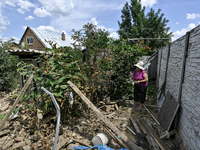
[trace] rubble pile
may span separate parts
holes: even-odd
[[[10,117],[6,123],[2,131],[0,131],[0,149],[5,150],[12,150],[16,149],[29,150],[50,150],[54,148],[55,133],[57,117],[49,112],[45,114],[40,110],[29,110],[26,106],[22,104],[18,104],[16,108],[17,112],[14,117]],[[133,102],[132,100],[123,100],[125,101],[107,102],[101,102],[97,105],[97,109],[101,111],[102,114],[130,139],[139,146],[143,149],[160,149],[163,145],[167,146],[167,149],[174,149],[180,145],[180,140],[174,144],[174,140],[172,141],[168,135],[162,142],[160,139],[156,142],[156,137],[162,136],[164,132],[158,124],[152,118],[145,110],[139,112],[132,108]],[[70,150],[73,149],[73,146],[83,146],[90,147],[94,146],[92,141],[95,136],[100,133],[107,133],[110,138],[107,146],[114,149],[126,148],[129,149],[128,145],[126,145],[121,137],[114,132],[91,110],[89,113],[83,113],[83,116],[80,118],[72,118],[75,119],[74,123],[70,125],[60,124],[59,129],[58,140],[56,148],[58,150],[66,149]],[[2,115],[9,111],[12,104],[14,100],[10,95],[14,95],[12,93],[0,99],[1,105],[0,110],[0,114]],[[130,118],[134,119],[135,125],[133,123]]]

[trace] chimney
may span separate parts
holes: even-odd
[[[65,40],[65,34],[66,33],[62,32],[61,38],[64,42]]]

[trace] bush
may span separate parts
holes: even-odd
[[[0,39],[0,91],[8,90],[10,88],[15,86],[17,75],[17,63],[18,61],[17,56],[12,56],[8,54],[5,50],[7,50],[11,48],[11,43],[13,40],[8,41],[6,42],[2,42]]]
[[[18,71],[20,71],[22,75],[28,77],[34,72],[35,72],[33,83],[34,87],[31,88],[31,93],[25,94],[24,99],[25,101],[31,98],[35,101],[29,106],[34,110],[41,109],[45,112],[50,111],[55,113],[55,109],[52,101],[49,95],[41,91],[42,86],[52,93],[57,101],[60,107],[62,114],[67,114],[62,116],[64,120],[68,120],[70,123],[70,116],[77,115],[77,113],[81,116],[81,110],[82,106],[73,105],[72,108],[70,104],[68,98],[68,94],[71,90],[70,86],[67,83],[69,80],[75,84],[81,91],[86,89],[84,82],[86,81],[85,76],[80,67],[82,59],[82,55],[81,51],[76,51],[72,49],[67,47],[63,48],[44,49],[47,51],[36,59],[37,64],[41,65],[38,67],[31,64],[27,64],[23,62],[18,62]],[[79,100],[80,97],[75,98],[76,94],[74,94],[74,99]]]

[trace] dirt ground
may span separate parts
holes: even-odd
[[[0,149],[19,149],[30,150],[35,149],[40,150],[53,149],[54,142],[55,136],[55,130],[57,118],[48,114],[44,115],[39,111],[35,112],[27,109],[24,105],[18,103],[17,108],[19,108],[18,116],[17,117],[6,122],[6,124],[2,131],[0,131]],[[145,109],[141,111],[137,111],[132,108],[134,100],[120,100],[113,102],[106,103],[101,101],[96,107],[122,132],[130,139],[139,146],[140,146],[144,149],[160,149],[158,145],[151,146],[148,142],[147,138],[147,134],[144,134],[139,122],[140,119],[144,120],[157,135],[159,138],[163,132],[162,129]],[[72,149],[72,145],[80,145],[89,147],[93,145],[92,139],[99,133],[103,132],[108,134],[110,138],[110,142],[106,145],[111,148],[116,149],[125,148],[119,142],[116,137],[120,140],[122,139],[111,130],[107,128],[105,124],[92,110],[88,110],[88,112],[83,113],[82,117],[77,119],[73,118],[71,125],[65,125],[61,122],[59,130],[57,149]],[[14,101],[14,100],[11,96],[17,91],[15,90],[8,92],[0,92],[0,101],[1,105],[0,110],[1,117],[9,111]],[[167,139],[162,141],[167,145],[168,149],[175,150],[185,150],[183,143],[177,131],[176,134]],[[145,103],[147,105],[156,105],[155,96],[147,95]],[[158,112],[158,108],[147,107],[154,117],[157,119]],[[130,117],[134,119],[141,133],[141,134],[136,133],[136,130],[130,120]],[[134,132],[138,135],[134,135],[125,125],[125,124]],[[114,134],[115,138],[113,136]]]

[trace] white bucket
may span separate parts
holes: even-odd
[[[103,133],[100,133],[93,137],[92,141],[93,143],[93,145],[99,145],[97,144],[104,145],[105,145],[109,143],[110,139],[109,135],[107,133],[101,132]]]

